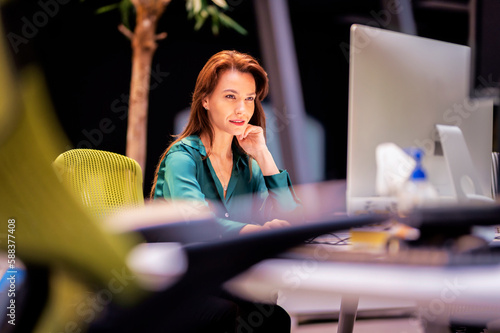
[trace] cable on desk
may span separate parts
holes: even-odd
[[[350,237],[347,237],[343,238],[334,233],[329,233],[325,235],[329,235],[334,237],[339,240],[335,242],[329,241],[321,241],[315,240],[320,237],[324,237],[324,235],[317,236],[308,240],[305,241],[306,244],[315,244],[334,245],[349,245],[349,243]]]

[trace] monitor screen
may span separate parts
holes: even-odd
[[[496,0],[473,0],[471,3],[469,41],[472,53],[471,65],[471,97],[478,98],[493,98],[498,105],[500,95],[500,63],[499,59],[500,53],[500,22],[499,18],[500,10],[500,1]]]
[[[492,108],[491,100],[469,100],[470,51],[469,47],[367,26],[353,25],[351,29],[350,54],[347,182],[346,195],[347,210],[351,213],[365,210],[369,206],[378,209],[377,200],[387,207],[387,198],[379,198],[376,189],[376,147],[382,143],[393,143],[402,148],[419,147],[426,153],[423,160],[429,179],[443,199],[455,195],[450,173],[438,141],[436,124],[457,126],[461,129],[473,163],[481,180],[482,193],[491,195]]]

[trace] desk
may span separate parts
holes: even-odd
[[[227,284],[228,288],[250,299],[258,294],[265,299],[280,291],[287,292],[300,291],[301,293],[312,292],[341,296],[345,300],[353,300],[352,310],[358,297],[369,297],[382,299],[415,302],[418,314],[426,326],[446,326],[450,319],[459,318],[471,323],[477,322],[482,325],[500,317],[500,289],[496,286],[500,271],[500,267],[495,265],[462,267],[456,266],[433,266],[387,265],[356,262],[344,262],[328,261],[322,252],[307,259],[271,259],[261,262],[245,273]],[[332,182],[318,186],[297,186],[296,191],[303,200],[306,208],[313,207],[320,215],[327,214],[337,215],[342,213],[344,206],[345,184],[341,182]]]
[[[330,262],[318,260],[276,259],[269,259],[258,264],[243,274],[227,283],[228,288],[246,297],[254,296],[255,290],[270,294],[280,290],[291,290],[318,291],[339,295],[346,299],[356,299],[360,296],[369,296],[387,299],[416,301],[418,305],[417,311],[424,327],[446,326],[450,319],[458,318],[470,324],[484,324],[500,318],[500,289],[497,284],[500,277],[500,266],[448,267],[398,266],[394,265]]]

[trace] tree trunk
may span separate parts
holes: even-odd
[[[144,177],[146,163],[147,141],[147,132],[148,104],[150,85],[150,79],[152,59],[157,47],[156,40],[166,36],[162,35],[156,36],[156,29],[158,20],[163,13],[170,0],[134,0],[133,3],[135,7],[137,18],[134,33],[129,36],[131,39],[133,52],[132,57],[132,74],[130,90],[126,153],[127,156],[137,161],[142,168]]]

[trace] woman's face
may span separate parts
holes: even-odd
[[[233,135],[238,135],[243,133],[254,113],[256,93],[256,89],[254,77],[248,73],[243,73],[236,70],[227,70],[221,75],[217,84],[213,92],[208,96],[203,99],[203,107],[207,110],[209,118],[214,130],[215,134],[223,132]]]

